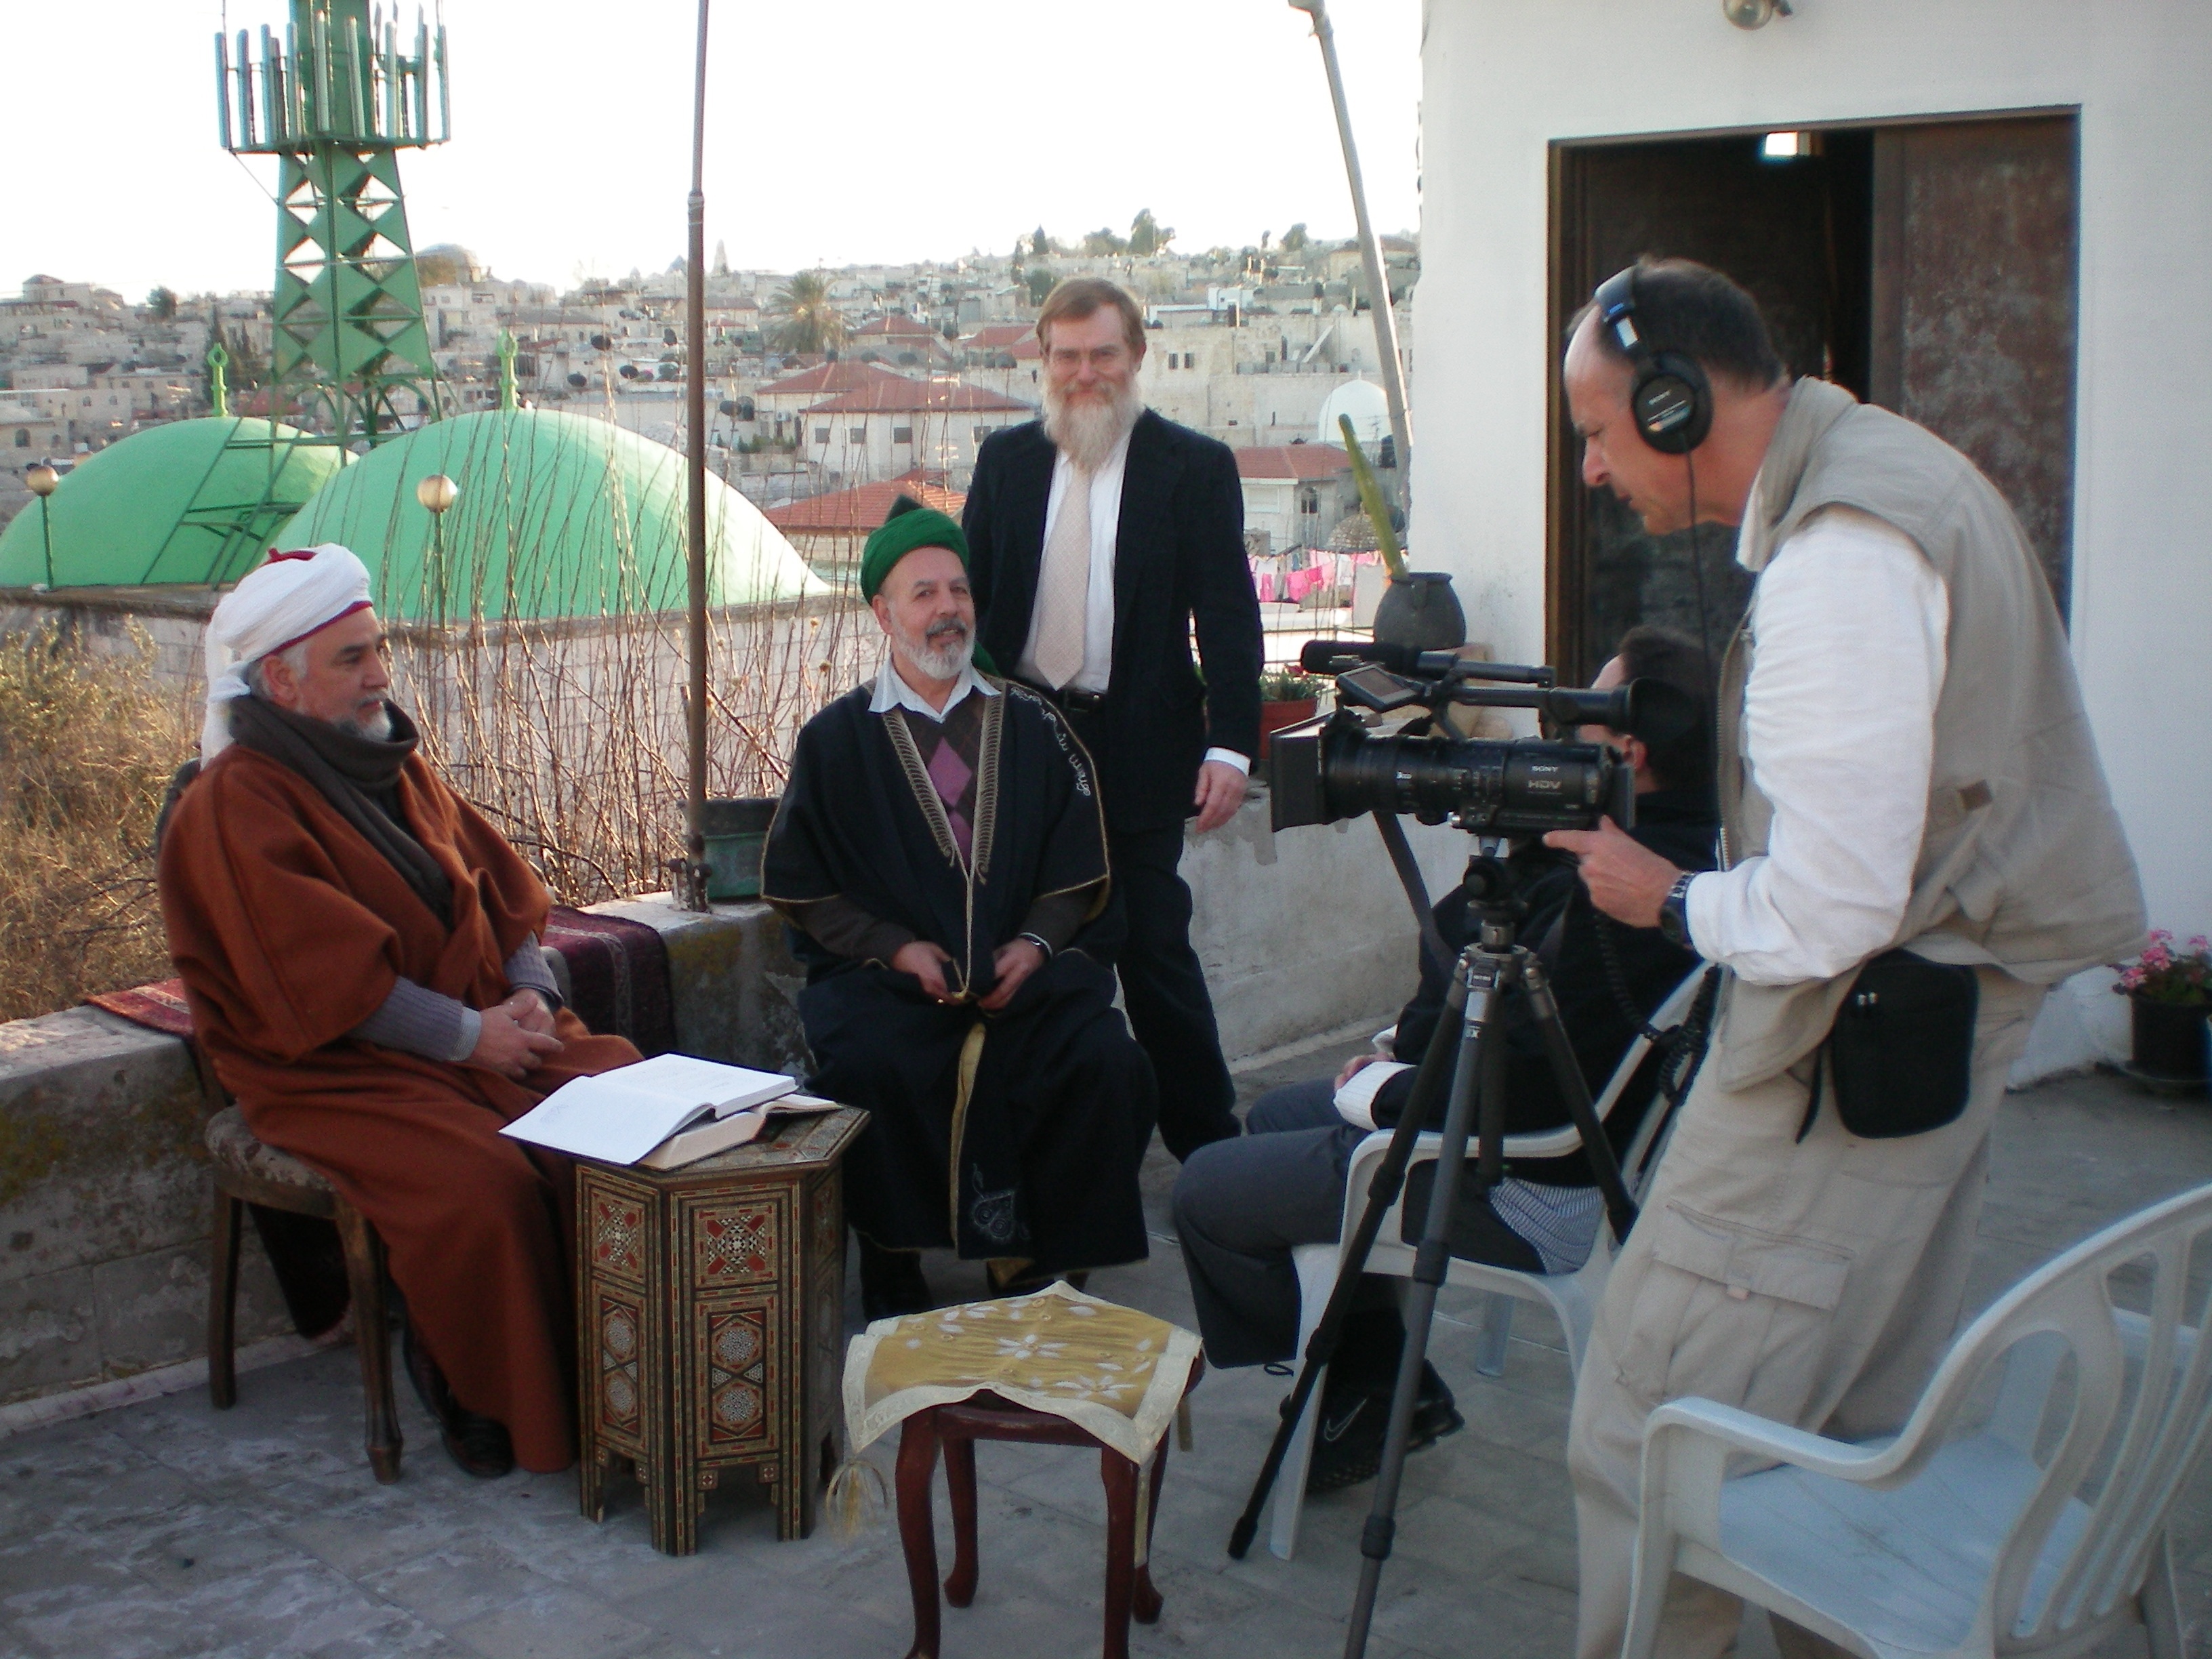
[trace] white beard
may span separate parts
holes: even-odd
[[[393,728],[389,703],[380,703],[374,715],[366,719],[347,718],[332,723],[352,735],[370,741],[383,742],[391,740]]]
[[[1144,405],[1135,375],[1106,404],[1089,398],[1072,403],[1061,390],[1048,382],[1044,392],[1045,412],[1043,423],[1046,434],[1060,451],[1086,472],[1095,472],[1107,462],[1143,410]]]
[[[891,634],[896,654],[903,657],[925,678],[939,681],[953,679],[973,660],[974,635],[964,624],[954,623],[933,629],[933,635],[917,639],[894,623]]]

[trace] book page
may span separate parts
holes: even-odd
[[[618,1164],[634,1164],[678,1130],[703,1115],[726,1115],[788,1093],[798,1086],[793,1078],[667,1053],[591,1078],[572,1079],[501,1131],[511,1136],[574,1155]]]

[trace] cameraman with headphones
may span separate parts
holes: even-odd
[[[1699,1395],[1810,1431],[1857,1440],[1899,1429],[1954,1332],[1970,1266],[1997,1100],[2049,984],[2135,950],[2145,927],[2139,879],[2103,780],[2061,623],[2033,552],[2004,499],[1969,461],[1925,430],[1826,381],[1787,377],[1751,296],[1717,270],[1676,260],[1640,263],[1605,283],[1574,325],[1564,377],[1589,485],[1611,487],[1657,535],[1707,522],[1737,528],[1736,556],[1757,583],[1722,671],[1717,708],[1722,868],[1686,873],[1612,825],[1546,837],[1576,855],[1595,905],[1630,927],[1656,927],[1727,970],[1712,1045],[1631,1237],[1612,1271],[1578,1382],[1568,1446],[1580,1536],[1580,1659],[1614,1659],[1631,1593],[1644,1419],[1664,1401]],[[1659,1648],[1670,1656],[1718,1655],[1735,1640],[1740,1604],[1706,1584],[1674,1582]],[[1785,1653],[1826,1648],[1777,1621]]]

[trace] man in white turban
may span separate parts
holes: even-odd
[[[408,1366],[458,1463],[476,1475],[562,1469],[574,1458],[572,1297],[566,1273],[573,1183],[567,1163],[498,1133],[562,1083],[637,1059],[623,1039],[593,1036],[562,1006],[538,945],[550,901],[541,882],[495,830],[436,776],[417,752],[416,726],[389,699],[388,651],[362,562],[344,547],[275,554],[220,604],[208,628],[209,692],[201,771],[179,794],[161,838],[160,887],[169,943],[204,1051],[257,1135],[314,1166],[377,1226],[408,1308]]]

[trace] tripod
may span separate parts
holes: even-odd
[[[1625,1239],[1636,1215],[1539,959],[1514,937],[1524,910],[1495,842],[1486,842],[1468,865],[1464,885],[1478,921],[1476,939],[1460,954],[1449,981],[1445,1005],[1363,1210],[1248,1505],[1231,1534],[1230,1553],[1242,1559],[1257,1531],[1258,1520],[1317,1380],[1334,1354],[1381,1222],[1397,1200],[1417,1140],[1439,1097],[1448,1099],[1436,1176],[1413,1272],[1406,1315],[1407,1334],[1396,1375],[1373,1509],[1362,1534],[1363,1569],[1346,1640],[1346,1659],[1364,1655],[1382,1564],[1391,1553],[1399,1489],[1437,1292],[1449,1270],[1450,1228],[1471,1133],[1478,1132],[1477,1185],[1486,1196],[1502,1177],[1504,1100],[1501,998],[1516,983],[1524,990],[1556,1079],[1601,1192],[1616,1238]]]

